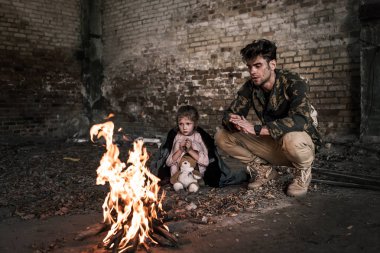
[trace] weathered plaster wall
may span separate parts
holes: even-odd
[[[279,67],[297,71],[310,80],[310,98],[318,110],[322,131],[327,135],[358,133],[360,117],[360,23],[358,17],[359,2],[351,0],[302,0],[255,1],[249,0],[237,1],[215,0],[211,1],[185,0],[149,0],[121,1],[104,1],[103,26],[105,80],[102,86],[103,94],[109,101],[113,111],[118,115],[122,126],[132,132],[148,135],[153,135],[158,132],[165,132],[174,125],[174,116],[178,107],[183,104],[191,104],[197,107],[202,115],[200,124],[213,133],[220,122],[222,110],[230,103],[235,93],[247,76],[244,64],[241,60],[239,50],[254,39],[263,38],[274,40],[278,46]]]
[[[0,0],[0,7],[0,112],[0,136],[6,137],[15,136],[41,136],[62,137],[71,136],[79,131],[81,123],[87,119],[82,116],[83,101],[81,79],[81,62],[75,59],[75,53],[81,45],[80,26],[80,16],[81,10],[79,0],[57,0],[49,2],[42,0]]]

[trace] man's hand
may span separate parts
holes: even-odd
[[[267,126],[263,126],[261,130],[261,135],[270,135],[270,134],[269,130]]]
[[[242,130],[240,126],[234,122],[238,122],[236,121],[241,120],[242,117],[240,115],[234,114],[230,114],[229,117],[229,122],[233,123],[235,127],[238,131],[241,131]]]
[[[255,134],[254,128],[253,124],[246,120],[245,117],[242,117],[238,115],[235,115],[233,118],[231,114],[230,120],[231,124],[232,122],[238,130],[243,132],[246,133]]]
[[[255,131],[254,130],[254,125],[248,121],[243,117],[238,116],[240,115],[235,115],[234,117],[230,117],[230,122],[234,124],[237,129],[242,132],[251,134],[256,135]],[[261,127],[260,135],[270,135],[269,129],[265,125]]]

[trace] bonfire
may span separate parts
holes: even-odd
[[[107,249],[111,249],[115,252],[135,252],[140,244],[148,251],[150,244],[176,244],[176,239],[169,232],[168,228],[164,224],[162,220],[162,201],[164,197],[164,192],[159,198],[159,179],[155,176],[147,169],[146,164],[149,157],[142,138],[136,139],[133,143],[133,148],[129,152],[127,163],[122,162],[119,158],[119,148],[113,142],[113,137],[114,125],[111,120],[105,123],[95,125],[90,129],[91,140],[94,141],[93,137],[104,138],[106,142],[106,152],[101,159],[100,164],[97,170],[97,179],[96,184],[100,185],[104,185],[108,182],[110,190],[105,199],[103,206],[103,211],[104,223],[109,224],[110,228],[103,241],[104,245]]]

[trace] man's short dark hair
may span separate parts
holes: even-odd
[[[254,59],[258,56],[260,55],[268,62],[272,60],[276,60],[276,50],[277,48],[274,42],[265,39],[261,39],[259,40],[255,40],[251,43],[245,46],[240,52],[244,61],[246,61]]]

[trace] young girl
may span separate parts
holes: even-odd
[[[199,114],[195,107],[187,105],[179,108],[176,119],[178,130],[173,142],[173,146],[171,151],[166,161],[166,165],[170,168],[170,173],[172,177],[179,169],[179,163],[181,159],[184,155],[188,155],[192,157],[197,163],[198,169],[202,176],[205,174],[206,168],[209,164],[208,151],[205,145],[199,132],[196,131],[197,126],[199,118]]]
[[[164,185],[169,182],[170,177],[174,175],[179,169],[179,163],[184,155],[192,157],[196,162],[196,166],[201,174],[206,185],[213,187],[223,187],[229,185],[237,184],[248,180],[245,166],[231,170],[224,162],[218,153],[213,137],[208,134],[205,130],[198,126],[199,115],[197,110],[192,106],[183,106],[178,109],[176,120],[177,126],[168,132],[166,139],[157,152],[153,156],[149,166],[152,173],[161,179],[160,185]]]

